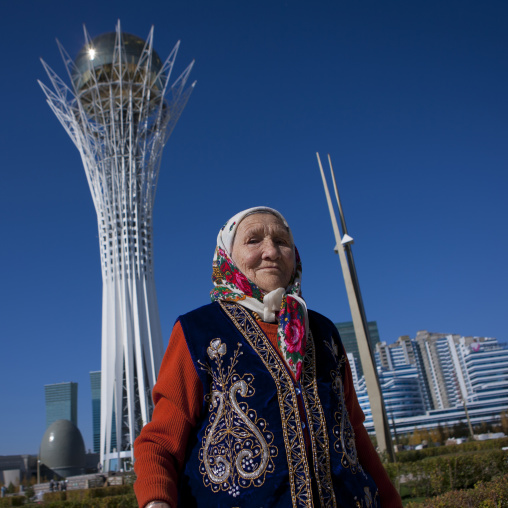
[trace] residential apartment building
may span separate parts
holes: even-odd
[[[401,337],[396,343],[388,345],[384,342],[376,343],[375,357],[381,389],[383,396],[389,421],[421,415],[425,412],[425,406],[423,393],[419,377],[419,372],[416,365],[414,347],[408,337]],[[369,401],[364,376],[358,380],[357,391],[358,399],[368,421],[372,419]]]
[[[391,345],[381,342],[376,345],[375,356],[379,378],[389,421],[401,431],[409,431],[417,427],[434,427],[440,424],[451,425],[466,420],[465,404],[473,424],[498,419],[501,411],[508,409],[508,347],[492,338],[439,334],[420,331],[414,340],[404,335]],[[356,385],[359,402],[366,415],[366,428],[373,430],[372,418],[364,378],[359,376]],[[356,364],[356,358],[350,358],[350,364]]]

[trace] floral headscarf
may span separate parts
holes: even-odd
[[[278,313],[278,327],[277,336],[279,349],[289,369],[294,372],[296,379],[300,379],[308,333],[308,317],[306,304],[301,295],[301,276],[302,272],[301,263],[298,252],[294,244],[290,228],[282,215],[276,210],[266,207],[256,207],[242,211],[230,219],[221,229],[217,238],[217,246],[214,254],[212,280],[215,288],[210,293],[212,301],[222,300],[235,302],[257,313],[266,322],[276,322]],[[255,213],[271,213],[281,220],[283,224],[287,227],[294,250],[295,262],[295,270],[287,288],[279,288],[269,292],[264,291],[245,276],[233,263],[231,253],[236,232],[241,221],[246,217]]]

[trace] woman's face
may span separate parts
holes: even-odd
[[[290,235],[283,223],[275,215],[268,213],[255,213],[244,218],[238,226],[233,245],[232,254],[233,261],[242,272],[246,276],[259,287],[265,291],[269,292],[281,287],[286,288],[290,281],[294,270],[294,250]]]

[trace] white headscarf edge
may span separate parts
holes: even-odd
[[[280,219],[288,230],[294,249],[294,239],[288,223],[282,214],[276,210],[272,208],[264,206],[257,206],[239,212],[229,219],[219,232],[217,239],[217,245],[225,251],[231,259],[232,257],[232,253],[231,251],[238,226],[245,217],[257,213],[271,213]]]

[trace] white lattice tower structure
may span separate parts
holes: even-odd
[[[80,152],[98,220],[103,287],[101,402],[101,462],[105,471],[109,471],[111,459],[117,459],[119,468],[123,460],[132,458],[132,444],[141,427],[150,420],[152,411],[151,391],[155,382],[163,355],[163,346],[154,279],[152,249],[153,244],[152,213],[163,147],[168,139],[195,85],[185,87],[193,61],[171,86],[169,82],[179,42],[163,64],[153,49],[153,27],[146,41],[122,32],[118,21],[116,31],[91,39],[85,27],[85,44],[74,62],[58,43],[72,86],[67,86],[46,63],[42,62],[52,84],[52,90],[39,81],[48,103]]]

